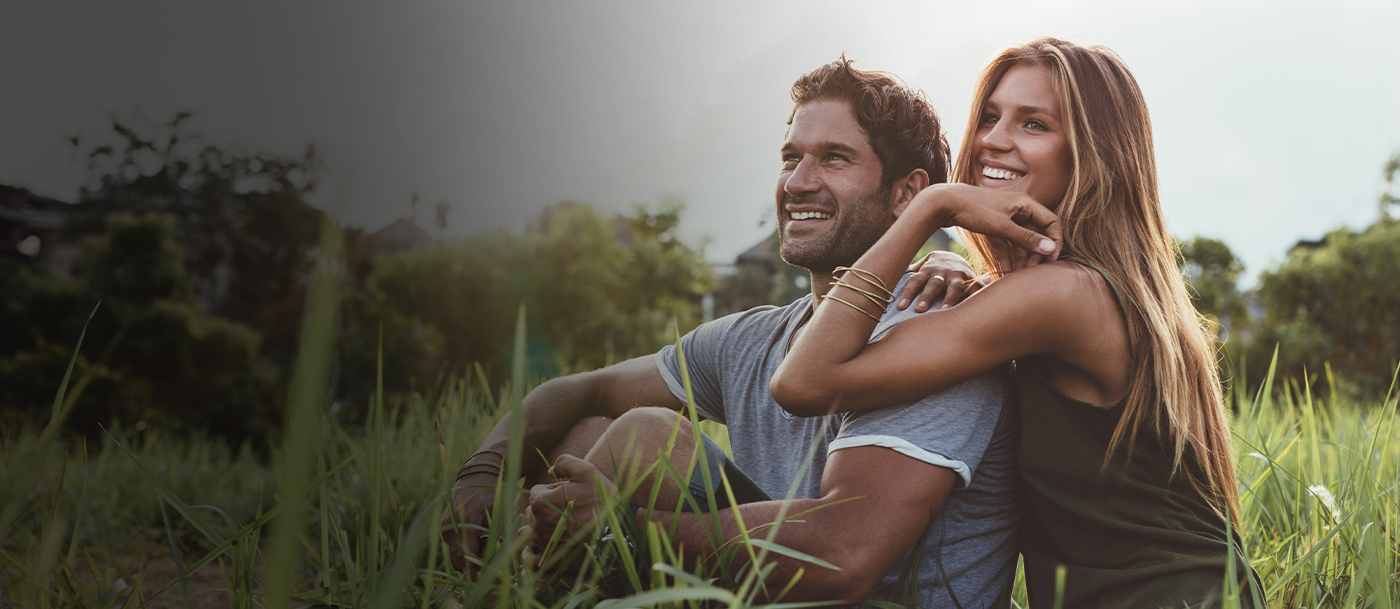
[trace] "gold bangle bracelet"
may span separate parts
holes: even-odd
[[[823,297],[826,300],[834,300],[854,309],[873,320],[878,324],[880,320],[880,318],[868,312],[856,305],[834,296],[828,294]]]
[[[833,285],[839,287],[844,287],[859,293],[883,310],[888,307],[892,299],[885,299],[876,294],[857,287],[848,283],[843,280],[837,279]]]
[[[894,296],[892,292],[879,276],[871,272],[853,267],[837,267],[834,271],[834,278],[836,273],[847,271],[871,285],[878,288],[887,295],[892,300]]]

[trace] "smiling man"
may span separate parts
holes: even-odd
[[[808,513],[779,527],[778,543],[835,565],[837,570],[781,556],[774,580],[783,584],[801,568],[806,572],[783,600],[817,599],[852,603],[871,597],[939,607],[1008,607],[1020,503],[1014,451],[1015,423],[1011,408],[1003,409],[1003,372],[995,371],[912,403],[864,412],[805,418],[783,412],[769,393],[769,381],[812,312],[823,303],[835,267],[849,265],[879,239],[915,195],[932,182],[946,182],[949,155],[934,110],[921,95],[883,73],[859,71],[843,58],[801,77],[792,88],[793,106],[775,196],[782,258],[811,272],[812,294],[783,307],[760,307],[706,323],[658,353],[592,372],[552,380],[525,397],[525,454],[550,453],[555,466],[527,462],[538,484],[532,490],[526,516],[537,546],[544,547],[557,526],[579,531],[600,504],[594,479],[601,474],[609,487],[636,487],[636,473],[668,449],[670,462],[684,465],[697,450],[730,480],[736,500],[731,506],[716,474],[708,487],[697,471],[687,488],[704,505],[714,496],[725,540],[739,534],[737,514],[750,529],[775,522],[781,514]],[[506,451],[508,422],[503,420],[462,470],[445,523],[482,524],[494,497],[489,489]],[[708,438],[697,448],[681,410],[687,399],[680,358],[682,351],[698,415],[727,425],[734,460],[730,461]],[[675,535],[690,559],[712,560],[714,547],[700,515],[680,513]],[[664,477],[651,519],[669,525],[682,506],[680,485]],[[889,306],[871,341],[914,313]],[[644,477],[631,502],[646,505],[652,487]],[[552,507],[570,502],[578,518],[564,519]],[[916,585],[896,590],[902,566]],[[476,553],[480,539],[459,540],[466,552]],[[648,513],[631,507],[626,515],[640,522]],[[795,500],[778,502],[796,485]]]

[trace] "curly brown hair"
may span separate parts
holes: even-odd
[[[948,181],[950,148],[941,129],[937,113],[921,91],[910,88],[893,75],[885,72],[858,70],[843,54],[840,59],[801,76],[792,86],[791,95],[795,105],[787,123],[791,125],[797,109],[806,103],[819,100],[837,100],[846,102],[850,106],[882,164],[882,186],[888,187],[897,179],[920,167],[928,173],[930,185]]]

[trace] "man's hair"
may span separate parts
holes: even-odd
[[[949,146],[940,127],[938,116],[921,91],[911,89],[889,73],[855,69],[843,54],[840,59],[803,75],[792,86],[791,95],[795,105],[788,121],[790,126],[798,107],[810,102],[822,100],[844,101],[851,107],[861,128],[865,131],[876,154],[882,162],[882,186],[888,187],[897,179],[920,167],[927,172],[930,184],[946,182],[948,178]]]

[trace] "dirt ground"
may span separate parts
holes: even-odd
[[[145,573],[141,583],[142,596],[146,599],[146,607],[153,609],[172,609],[185,607],[180,586],[176,583],[158,596],[154,596],[163,586],[177,579],[178,573],[173,558],[168,555],[144,558],[127,556],[107,561],[98,561],[98,565],[109,564],[129,587],[135,582],[137,573]],[[210,564],[197,571],[189,574],[188,581],[191,605],[196,609],[210,609],[228,607],[230,603],[225,591],[226,585],[216,563]],[[94,580],[84,567],[79,574],[85,585],[92,586]],[[115,605],[120,606],[134,590],[129,588]]]

